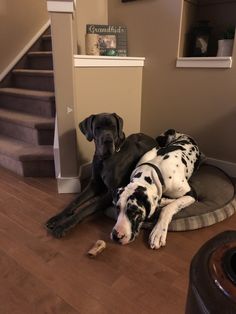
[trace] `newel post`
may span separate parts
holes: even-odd
[[[74,105],[75,101],[74,94],[74,60],[73,17],[75,6],[75,0],[47,0],[47,7],[50,15],[51,23],[52,44],[54,73],[57,125],[55,133],[54,148],[54,155],[58,188],[58,193],[71,193],[80,191],[80,182],[78,178],[77,152],[76,135],[76,128],[74,116]]]

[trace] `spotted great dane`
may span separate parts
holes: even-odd
[[[150,247],[154,250],[166,245],[166,241],[168,226],[172,219],[173,215],[179,212],[179,211],[195,202],[196,198],[196,194],[189,184],[188,181],[195,169],[197,169],[201,158],[201,154],[195,141],[187,135],[179,133],[172,129],[170,129],[156,139],[159,146],[149,151],[141,158],[132,174],[130,183],[125,187],[119,188],[115,194],[113,201],[117,208],[118,214],[117,221],[111,233],[111,238],[121,244],[126,244],[134,240],[138,234],[143,223],[157,213],[157,209],[161,207],[160,215],[158,220],[151,232],[149,239]]]

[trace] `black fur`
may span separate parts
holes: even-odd
[[[62,237],[69,230],[89,215],[99,210],[103,210],[112,203],[112,192],[119,187],[127,184],[131,174],[141,156],[148,151],[156,146],[156,142],[153,138],[141,133],[131,135],[125,139],[125,135],[123,131],[123,120],[116,113],[111,114],[102,114],[92,115],[81,122],[79,126],[82,132],[86,137],[90,141],[94,140],[95,146],[95,152],[92,163],[92,177],[87,187],[69,205],[58,214],[47,221],[45,226],[52,235],[58,238]]]
[[[191,189],[187,194],[186,192],[186,196],[190,196],[194,198],[196,200],[198,200],[198,197],[196,192],[194,188],[192,186]]]
[[[144,178],[147,183],[152,184],[153,183],[151,177],[147,176],[144,177]]]
[[[135,190],[133,194],[128,197],[127,201],[129,204],[129,200],[134,201],[132,200],[136,200],[139,207],[143,207],[146,211],[146,216],[149,216],[150,211],[151,207],[151,205],[148,199],[148,197],[146,193],[146,188],[141,186],[138,186]]]
[[[142,172],[138,172],[134,177],[135,178],[140,178],[142,174]]]

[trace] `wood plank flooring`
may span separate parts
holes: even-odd
[[[188,281],[188,274],[191,258],[203,243],[223,230],[235,229],[236,223],[236,215],[223,222],[207,228],[195,231],[169,233],[166,247],[157,251],[150,250],[147,244],[148,234],[144,231],[135,242],[126,246],[120,246],[110,241],[109,235],[114,222],[106,217],[101,217],[81,223],[77,228],[61,240],[54,239],[46,233],[43,224],[48,218],[63,208],[75,195],[61,195],[57,194],[55,179],[41,178],[22,178],[0,167],[0,314],[30,314],[39,313],[72,314],[76,313],[89,314],[102,314],[157,313],[161,314],[184,313]],[[88,258],[87,252],[97,239],[104,239],[107,243],[107,249],[95,259]]]

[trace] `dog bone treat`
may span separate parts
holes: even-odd
[[[88,252],[88,254],[90,257],[94,257],[101,253],[106,247],[106,245],[105,241],[101,240],[98,240]]]

